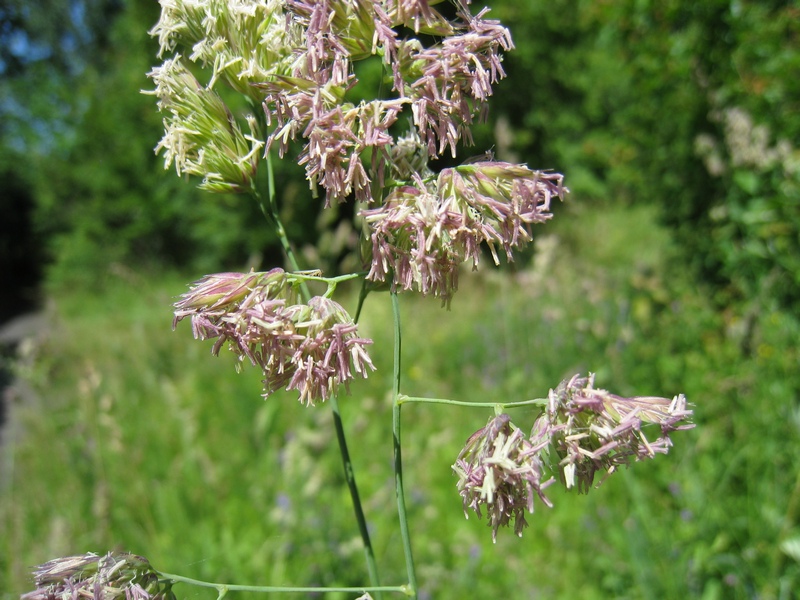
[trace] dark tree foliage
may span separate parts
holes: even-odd
[[[800,132],[800,11],[794,2],[707,2],[665,1],[511,3],[494,0],[494,14],[511,25],[517,49],[506,59],[510,78],[523,84],[497,95],[492,104],[495,115],[501,115],[511,124],[513,154],[537,165],[551,166],[566,173],[576,201],[657,202],[683,253],[682,260],[715,289],[721,303],[745,300],[796,308],[800,303],[800,231],[798,149],[794,146]],[[762,154],[774,159],[758,161],[740,150],[742,145],[753,147],[763,137]]]
[[[41,277],[42,261],[40,241],[36,235],[33,223],[33,199],[30,193],[29,187],[12,166],[4,164],[0,166],[0,179],[3,189],[3,199],[0,203],[0,271],[3,275],[4,294],[0,294],[0,323],[37,305],[36,289]]]
[[[64,130],[74,115],[71,111],[74,98],[70,93],[74,81],[88,69],[101,67],[111,41],[109,36],[112,24],[122,9],[121,0],[44,0],[34,3],[17,0],[7,0],[0,8],[0,118],[0,140],[3,146],[17,151],[28,150],[37,143],[49,144],[50,138]]]
[[[18,0],[7,0],[0,8],[0,73],[5,77],[21,77],[34,65],[45,63],[53,70],[76,75],[108,47],[110,26],[122,7],[121,0],[44,0],[34,3]]]
[[[61,132],[74,114],[70,99],[68,82],[92,65],[96,58],[102,56],[109,43],[107,32],[120,7],[119,2],[106,0],[81,1],[45,0],[35,3],[9,0],[0,5],[0,271],[4,277],[4,291],[0,305],[0,322],[35,307],[44,258],[43,239],[35,222],[36,195],[33,188],[39,176],[34,169],[34,148],[53,146],[53,138]]]

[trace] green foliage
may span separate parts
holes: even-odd
[[[117,0],[80,0],[69,2],[58,0],[43,0],[38,3],[35,11],[25,0],[7,0],[0,11],[3,26],[0,35],[0,72],[11,78],[23,76],[29,69],[44,66],[51,70],[51,76],[60,71],[78,71],[84,63],[91,62],[92,53],[108,46],[108,25],[113,19],[120,7]]]
[[[796,9],[791,2],[585,2],[524,3],[493,0],[493,16],[510,25],[517,48],[504,59],[509,77],[492,100],[491,123],[476,134],[477,154],[494,146],[499,157],[565,172],[574,198],[657,205],[685,253],[684,260],[702,280],[715,284],[717,301],[758,297],[761,304],[794,307],[800,297],[798,234],[798,150],[792,144],[800,132],[798,79],[786,75],[796,71],[800,58]],[[59,280],[103,278],[105,258],[127,265],[145,260],[186,266],[201,271],[216,264],[241,265],[258,254],[277,259],[274,240],[261,230],[239,226],[258,218],[259,208],[236,198],[200,194],[161,169],[151,151],[161,134],[153,100],[137,93],[151,85],[143,76],[154,61],[156,46],[144,33],[157,20],[157,5],[130,0],[123,3],[87,3],[87,33],[93,22],[107,23],[84,60],[72,56],[46,22],[27,25],[39,48],[56,48],[50,58],[73,65],[59,72],[52,61],[29,61],[2,85],[11,102],[5,102],[4,141],[9,145],[37,139],[17,168],[36,182],[37,228],[51,240],[52,277]],[[319,200],[308,200],[300,170],[278,161],[279,198],[299,247],[323,237],[331,247],[307,255],[333,269],[355,245],[352,229],[341,229],[351,210],[321,217]],[[743,110],[755,128],[766,127],[766,149],[784,149],[781,159],[768,164],[738,161],[726,132],[726,114]],[[53,0],[47,14],[63,14],[66,3]]]
[[[774,138],[797,138],[797,82],[787,76],[797,65],[797,23],[790,3],[706,3],[695,5],[677,3],[494,3],[494,14],[511,25],[517,47],[505,60],[515,91],[503,90],[493,100],[492,115],[511,125],[510,140],[497,142],[498,154],[510,152],[533,165],[557,168],[567,173],[574,196],[660,203],[690,262],[706,280],[732,283],[741,296],[766,287],[786,306],[796,297],[795,265],[797,180],[780,164],[763,171],[746,164],[731,168],[720,115],[732,108],[743,108],[757,125],[767,126]],[[95,21],[113,25],[100,28],[88,61],[72,55],[47,20],[26,24],[35,47],[49,51],[49,59],[25,63],[3,84],[13,107],[25,103],[27,118],[5,119],[6,143],[37,137],[39,157],[27,156],[19,170],[36,170],[39,229],[53,237],[54,278],[96,277],[101,256],[132,263],[145,258],[185,265],[242,264],[251,254],[270,249],[273,241],[253,232],[243,241],[238,224],[255,219],[258,207],[201,195],[159,170],[151,149],[161,133],[152,100],[138,95],[138,90],[150,86],[143,76],[153,60],[155,46],[143,32],[156,21],[157,6],[132,0],[124,4],[94,3],[86,9],[85,38]],[[699,134],[712,135],[720,147],[722,163],[729,167],[721,178],[710,175],[698,154],[696,140]],[[318,202],[292,214],[303,219],[295,231],[310,241],[316,237]],[[41,17],[65,14],[66,3],[53,2]],[[478,138],[478,151],[494,145],[487,128]],[[298,192],[282,199],[285,206],[298,204]],[[296,176],[281,172],[280,178],[297,181]],[[59,73],[56,63],[73,65]],[[8,56],[8,65],[17,64],[19,57]]]
[[[510,80],[530,83],[493,99],[492,110],[511,124],[510,145],[505,150],[533,164],[555,168],[565,173],[576,198],[610,198],[628,203],[653,203],[661,207],[663,221],[671,227],[688,263],[701,279],[715,284],[719,303],[756,295],[764,302],[795,308],[800,298],[797,262],[800,219],[798,212],[798,149],[791,144],[800,131],[798,78],[788,75],[797,71],[799,56],[797,7],[791,2],[598,2],[512,3],[493,1],[495,15],[511,26],[517,49],[506,57]],[[732,139],[726,129],[726,113],[743,109],[755,127],[765,128],[762,148],[776,152],[779,158],[770,162],[741,160],[734,147],[752,140]]]

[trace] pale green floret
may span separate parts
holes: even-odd
[[[149,33],[160,40],[160,57],[168,52],[185,51],[191,61],[213,70],[208,86],[212,88],[221,79],[238,92],[246,96],[257,106],[263,99],[263,95],[254,85],[270,80],[273,76],[291,73],[296,49],[301,46],[303,32],[296,26],[287,27],[282,0],[161,0],[162,10],[160,20]]]
[[[217,93],[201,85],[183,64],[181,56],[177,55],[149,73],[157,88],[151,93],[157,96],[159,109],[170,114],[164,121],[165,135],[156,147],[156,152],[164,151],[165,169],[174,163],[178,174],[184,173],[204,177],[200,187],[209,191],[234,192],[248,188],[257,168],[260,152],[265,143],[256,136],[256,123],[252,117],[247,119],[251,132],[246,135]]]

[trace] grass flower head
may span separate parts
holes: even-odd
[[[553,216],[550,210],[552,198],[562,198],[569,192],[563,185],[563,175],[530,170],[527,166],[487,160],[441,171],[436,180],[428,183],[417,174],[413,185],[400,186],[390,193],[381,207],[368,209],[361,212],[368,227],[372,250],[369,280],[382,282],[391,279],[393,289],[414,290],[441,297],[446,303],[458,288],[458,268],[464,261],[471,261],[474,269],[478,266],[483,242],[490,248],[495,264],[499,263],[496,247],[504,248],[508,260],[513,260],[513,250],[531,242],[531,225],[545,222]]]
[[[277,268],[265,273],[224,273],[207,276],[196,282],[175,306],[173,326],[186,317],[191,318],[194,337],[198,339],[217,339],[211,351],[216,356],[226,342],[240,361],[246,359],[263,370],[265,398],[281,388],[298,391],[300,402],[310,405],[336,394],[341,383],[347,388],[350,380],[357,375],[365,378],[374,367],[365,349],[373,341],[358,336],[357,327],[350,316],[341,305],[325,297],[314,297],[307,303],[301,303],[298,290],[299,280]]]
[[[250,131],[246,134],[220,97],[215,91],[201,85],[188,69],[179,54],[148,73],[157,87],[152,94],[157,96],[159,109],[169,115],[164,118],[165,134],[156,148],[156,153],[163,150],[166,169],[173,163],[178,174],[184,173],[204,178],[199,187],[208,191],[241,193],[249,190],[257,168],[259,152],[265,144],[256,137],[256,124],[251,115],[247,121]]]
[[[542,481],[543,471],[538,448],[531,443],[518,428],[513,425],[508,414],[502,414],[491,419],[486,426],[471,435],[452,468],[459,477],[457,486],[462,499],[466,517],[470,508],[481,518],[482,514],[481,507],[485,509],[495,543],[498,529],[513,522],[515,533],[520,537],[526,525],[525,512],[534,513],[534,498],[538,497],[548,508],[552,505],[544,494],[544,490],[553,480]]]
[[[58,558],[47,562],[35,568],[34,578],[37,589],[21,596],[21,600],[81,600],[85,599],[102,600],[174,600],[175,596],[171,589],[171,583],[159,579],[158,574],[145,558],[128,553],[109,553],[103,557],[92,553],[82,555]]]
[[[594,387],[594,376],[583,377],[576,375],[549,392],[547,409],[534,425],[531,439],[549,439],[552,452],[550,468],[557,473],[567,489],[577,487],[579,492],[586,493],[591,488],[597,471],[614,472],[619,466],[667,453],[672,444],[670,434],[675,431],[693,428],[693,424],[688,421],[692,415],[684,396],[680,394],[672,399],[656,397],[639,397],[625,398]],[[644,430],[648,425],[655,428],[657,438],[649,440]]]

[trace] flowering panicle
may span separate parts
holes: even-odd
[[[531,444],[520,430],[512,424],[507,414],[502,414],[491,419],[486,426],[472,435],[459,455],[453,469],[459,478],[458,488],[463,500],[465,515],[470,508],[481,518],[481,505],[485,507],[495,543],[498,529],[513,521],[516,534],[520,536],[527,525],[524,514],[534,512],[534,496],[538,497],[548,507],[552,505],[544,494],[544,489],[554,482],[553,478],[543,481],[543,466],[538,454],[541,448]]]
[[[537,494],[547,507],[553,506],[541,491],[555,480],[552,476],[545,480],[545,474],[555,473],[568,490],[574,487],[584,494],[591,488],[596,471],[603,470],[610,474],[620,466],[667,452],[671,444],[669,433],[694,427],[688,420],[692,415],[682,394],[672,399],[653,397],[624,398],[593,387],[593,374],[586,378],[576,375],[549,392],[544,412],[537,418],[528,439],[511,422],[507,414],[499,415],[470,437],[452,468],[459,477],[457,485],[466,509],[471,508],[481,517],[481,504],[486,507],[495,540],[498,527],[515,520],[515,531],[519,536],[525,526],[524,511],[533,512],[533,492]],[[658,426],[661,435],[655,440],[648,440],[643,431],[645,425]]]
[[[37,589],[21,596],[21,600],[83,600],[87,598],[97,600],[174,600],[175,596],[171,589],[171,582],[159,579],[158,574],[144,557],[126,553],[109,553],[102,557],[92,553],[83,555],[58,558],[47,562],[37,567],[33,573]]]
[[[471,226],[481,233],[481,241],[485,241],[490,248],[495,263],[499,264],[494,244],[502,245],[508,260],[513,260],[512,250],[532,240],[530,225],[543,223],[551,218],[551,202],[553,198],[563,199],[569,190],[563,186],[562,174],[529,170],[527,166],[493,161],[481,161],[442,171],[439,178],[439,188],[441,197],[459,198],[466,207]],[[476,266],[478,261],[477,254],[469,254]]]
[[[509,260],[513,260],[512,249],[531,241],[530,225],[547,221],[551,217],[550,204],[554,197],[562,198],[567,192],[560,174],[533,171],[524,166],[487,160],[441,171],[435,182],[427,185],[417,174],[414,185],[401,186],[391,192],[381,207],[362,211],[370,233],[372,257],[368,280],[384,281],[391,276],[393,288],[416,289],[425,294],[432,294],[447,301],[457,289],[458,266],[465,261],[471,260],[475,269],[479,263],[481,243],[485,242],[491,250],[495,263],[499,262],[494,246],[502,246]]]
[[[672,399],[656,397],[641,397],[625,398],[593,387],[594,376],[582,377],[576,375],[549,392],[547,409],[537,420],[532,438],[548,435],[553,452],[552,465],[567,489],[577,486],[579,492],[588,493],[597,471],[614,472],[619,466],[667,453],[672,444],[669,434],[674,431],[688,429],[695,426],[687,421],[693,415],[682,393]],[[642,428],[648,424],[658,426],[659,436],[654,440],[649,440]]]
[[[470,126],[483,114],[494,83],[504,77],[501,53],[513,47],[509,32],[496,21],[485,18],[486,10],[471,16],[465,2],[457,2],[457,18],[449,21],[431,6],[431,0],[162,0],[161,18],[150,34],[159,38],[160,52],[175,55],[150,74],[157,82],[160,108],[173,113],[165,122],[166,135],[157,149],[164,149],[167,165],[174,161],[179,172],[203,175],[205,188],[220,191],[240,191],[248,185],[253,172],[239,173],[235,166],[255,168],[257,150],[277,144],[282,157],[290,141],[302,137],[305,143],[300,159],[312,188],[324,187],[328,204],[344,200],[353,193],[358,201],[374,202],[372,181],[382,181],[396,141],[389,130],[407,105],[419,136],[430,158],[449,148],[454,155],[459,139],[471,140]],[[226,120],[219,119],[221,100],[211,92],[220,79],[248,98],[254,107],[262,103],[271,130],[264,141],[252,127],[250,135],[242,135],[229,112]],[[345,96],[356,83],[353,62],[379,55],[391,73],[395,97],[349,103]],[[204,89],[186,71],[170,87],[159,84],[179,65],[180,53],[212,72]],[[416,37],[400,40],[397,35],[402,26],[442,40],[427,47]],[[206,119],[172,108],[195,102],[195,112],[212,111],[208,119],[218,127],[199,127]],[[217,130],[223,139],[213,140]]]
[[[182,318],[191,317],[194,336],[198,339],[217,339],[211,351],[215,356],[226,342],[241,361],[245,358],[263,370],[265,397],[282,388],[298,391],[300,402],[310,406],[337,393],[340,383],[348,387],[349,381],[359,375],[365,378],[374,367],[365,349],[373,341],[358,337],[357,327],[344,309],[337,303],[325,297],[314,297],[306,304],[299,303],[298,281],[279,268],[264,273],[224,273],[207,276],[195,283],[175,306],[174,327]]]
[[[389,130],[404,106],[410,105],[414,123],[431,157],[449,147],[455,154],[455,145],[461,137],[471,140],[469,128],[484,107],[492,85],[504,76],[499,51],[512,48],[509,32],[497,22],[484,19],[485,11],[474,17],[462,6],[453,25],[423,0],[347,0],[342,2],[303,0],[287,0],[286,9],[304,31],[291,77],[272,77],[259,87],[266,92],[265,107],[269,119],[275,118],[277,125],[268,138],[268,146],[278,141],[283,154],[291,141],[301,134],[306,142],[301,158],[312,186],[321,185],[325,190],[328,203],[344,200],[352,192],[362,201],[374,201],[368,181],[381,177],[395,141]],[[391,70],[397,98],[380,100],[355,106],[344,101],[344,95],[355,83],[351,64],[374,54],[380,55]],[[445,37],[442,42],[426,49],[417,38],[399,42],[395,28],[405,26],[417,31]],[[352,127],[356,120],[364,120],[363,112],[369,116],[374,134]],[[373,175],[367,173],[362,163],[361,154],[371,148]]]
[[[277,142],[280,156],[284,156],[290,142],[300,135],[307,140],[298,162],[306,167],[306,175],[313,189],[320,184],[326,191],[326,204],[343,201],[353,192],[359,201],[371,201],[370,178],[362,161],[364,150],[371,149],[375,169],[382,170],[387,147],[394,141],[389,131],[406,101],[402,99],[362,102],[357,105],[344,100],[346,92],[355,82],[350,63],[374,54],[377,44],[392,49],[395,44],[391,25],[377,3],[364,0],[352,0],[341,2],[301,0],[289,0],[287,6],[296,21],[302,24],[305,32],[304,43],[291,76],[274,78],[260,86],[266,94],[264,104],[269,124],[275,118],[277,125],[267,139],[268,148]]]
[[[433,294],[447,301],[458,286],[458,265],[464,260],[456,241],[450,234],[462,231],[462,223],[459,213],[450,211],[437,194],[428,190],[422,180],[418,178],[416,186],[402,186],[393,191],[386,199],[380,208],[361,211],[370,232],[371,250],[371,264],[367,278],[378,283],[391,279],[393,289],[415,289],[424,294]]]
[[[456,145],[462,137],[472,144],[470,128],[476,118],[485,119],[488,96],[492,96],[492,85],[506,76],[499,51],[514,48],[509,31],[497,21],[482,19],[488,8],[473,17],[462,10],[460,15],[466,24],[463,31],[444,39],[442,43],[426,49],[415,39],[405,42],[400,49],[397,69],[405,83],[402,92],[411,99],[414,121],[431,157],[442,154],[449,146],[452,156],[456,156]]]
[[[390,150],[391,154],[388,161],[390,181],[390,185],[396,185],[400,182],[409,182],[418,177],[424,180],[431,178],[435,175],[429,168],[427,152],[416,129],[410,128],[406,134],[398,137]],[[381,187],[387,182],[380,181]]]
[[[386,11],[395,26],[401,24],[413,29],[417,33],[425,33],[430,35],[447,36],[453,34],[453,25],[430,5],[433,3],[428,0],[387,0],[386,5]]]
[[[289,74],[294,60],[292,49],[300,42],[301,34],[298,25],[287,22],[283,0],[161,0],[162,11],[158,23],[149,33],[160,40],[160,57],[166,52],[183,51],[191,61],[213,69],[208,87],[212,88],[217,80],[221,78],[238,92],[248,97],[257,105],[263,100],[263,94],[252,85],[262,82],[277,74]]]
[[[241,192],[249,189],[257,168],[259,152],[265,144],[257,138],[255,120],[251,115],[248,121],[250,133],[246,134],[242,132],[237,122],[217,93],[201,85],[185,66],[179,54],[150,71],[149,75],[156,84],[156,89],[151,93],[157,96],[159,109],[170,114],[164,121],[165,134],[155,151],[164,150],[165,168],[174,162],[178,174],[185,173],[203,177],[201,188],[211,191],[232,192]]]
[[[173,54],[148,74],[156,85],[155,91],[144,91],[159,97],[158,109],[169,114],[164,120],[165,135],[156,148],[156,152],[163,150],[166,168],[174,162],[177,172],[203,177],[200,188],[215,192],[243,192],[250,189],[265,142],[252,114],[244,115],[250,132],[243,134],[240,124],[213,88],[221,80],[248,99],[253,106],[260,106],[265,94],[255,85],[271,78],[291,73],[295,58],[293,51],[302,37],[300,27],[285,18],[284,0],[161,0],[161,17],[149,34],[159,39],[161,56],[167,53]],[[212,71],[207,85],[202,85],[186,67],[186,59]]]
[[[371,150],[374,164],[373,172],[381,173],[385,161],[386,149],[394,141],[388,130],[395,122],[404,102],[399,100],[362,102],[358,105],[340,102],[338,90],[331,90],[332,84],[327,84],[324,92],[295,88],[289,93],[279,93],[272,96],[271,116],[277,117],[278,126],[267,139],[268,146],[278,141],[280,157],[284,155],[291,140],[300,132],[307,141],[299,158],[299,164],[305,165],[307,178],[313,188],[319,183],[326,191],[326,204],[343,201],[353,192],[358,201],[369,201],[372,197],[370,187],[371,180],[361,157],[365,150]],[[275,89],[274,85],[266,87]]]
[[[287,7],[296,21],[306,29],[305,44],[305,66],[307,75],[315,73],[327,62],[333,62],[340,60],[348,62],[362,60],[377,53],[379,47],[390,53],[395,50],[397,33],[392,29],[394,24],[379,2],[372,0],[286,0]]]

